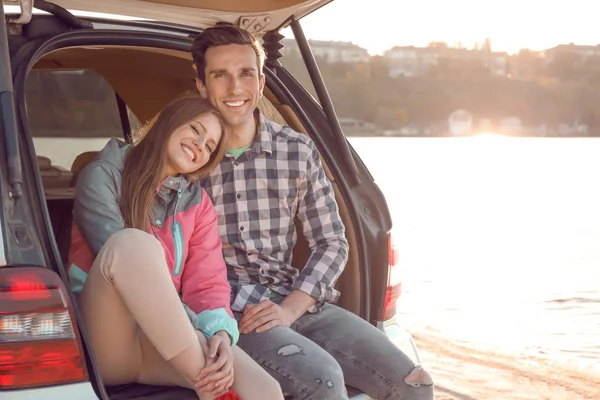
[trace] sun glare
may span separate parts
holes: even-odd
[[[500,140],[506,138],[506,136],[501,134],[490,132],[478,132],[480,133],[476,133],[473,137],[477,138],[481,140]]]

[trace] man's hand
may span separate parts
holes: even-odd
[[[268,300],[264,300],[258,304],[247,305],[239,324],[239,329],[242,334],[247,334],[253,332],[260,333],[265,332],[277,326],[285,326],[289,327],[297,318],[292,311]]]
[[[206,366],[200,373],[197,379],[195,387],[197,392],[202,393],[209,394],[215,397],[229,390],[233,383],[234,378],[233,359],[233,354],[231,348],[231,341],[227,332],[223,331],[219,331],[209,339],[204,350],[206,358]]]

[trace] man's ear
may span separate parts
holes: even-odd
[[[195,78],[196,86],[201,97],[205,99],[207,98],[206,89],[205,85],[203,83],[199,78]]]
[[[260,76],[259,81],[259,89],[260,97],[264,96],[263,95],[263,92],[265,84],[265,76],[263,72]]]

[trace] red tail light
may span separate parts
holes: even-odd
[[[88,379],[87,371],[78,330],[73,317],[67,290],[57,274],[47,269],[31,267],[0,268],[0,390],[56,385],[84,381]]]
[[[399,260],[399,253],[393,242],[392,234],[388,233],[388,281],[386,290],[384,306],[382,316],[382,322],[391,318],[396,314],[396,303],[401,294],[401,285],[400,272],[398,264]]]

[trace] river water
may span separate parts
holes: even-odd
[[[399,304],[398,319],[413,333],[425,332],[478,349],[487,349],[517,356],[540,357],[565,365],[600,368],[600,139],[515,138],[488,134],[464,138],[351,138],[350,142],[368,167],[387,198],[394,223],[393,235],[400,250],[404,292]]]

